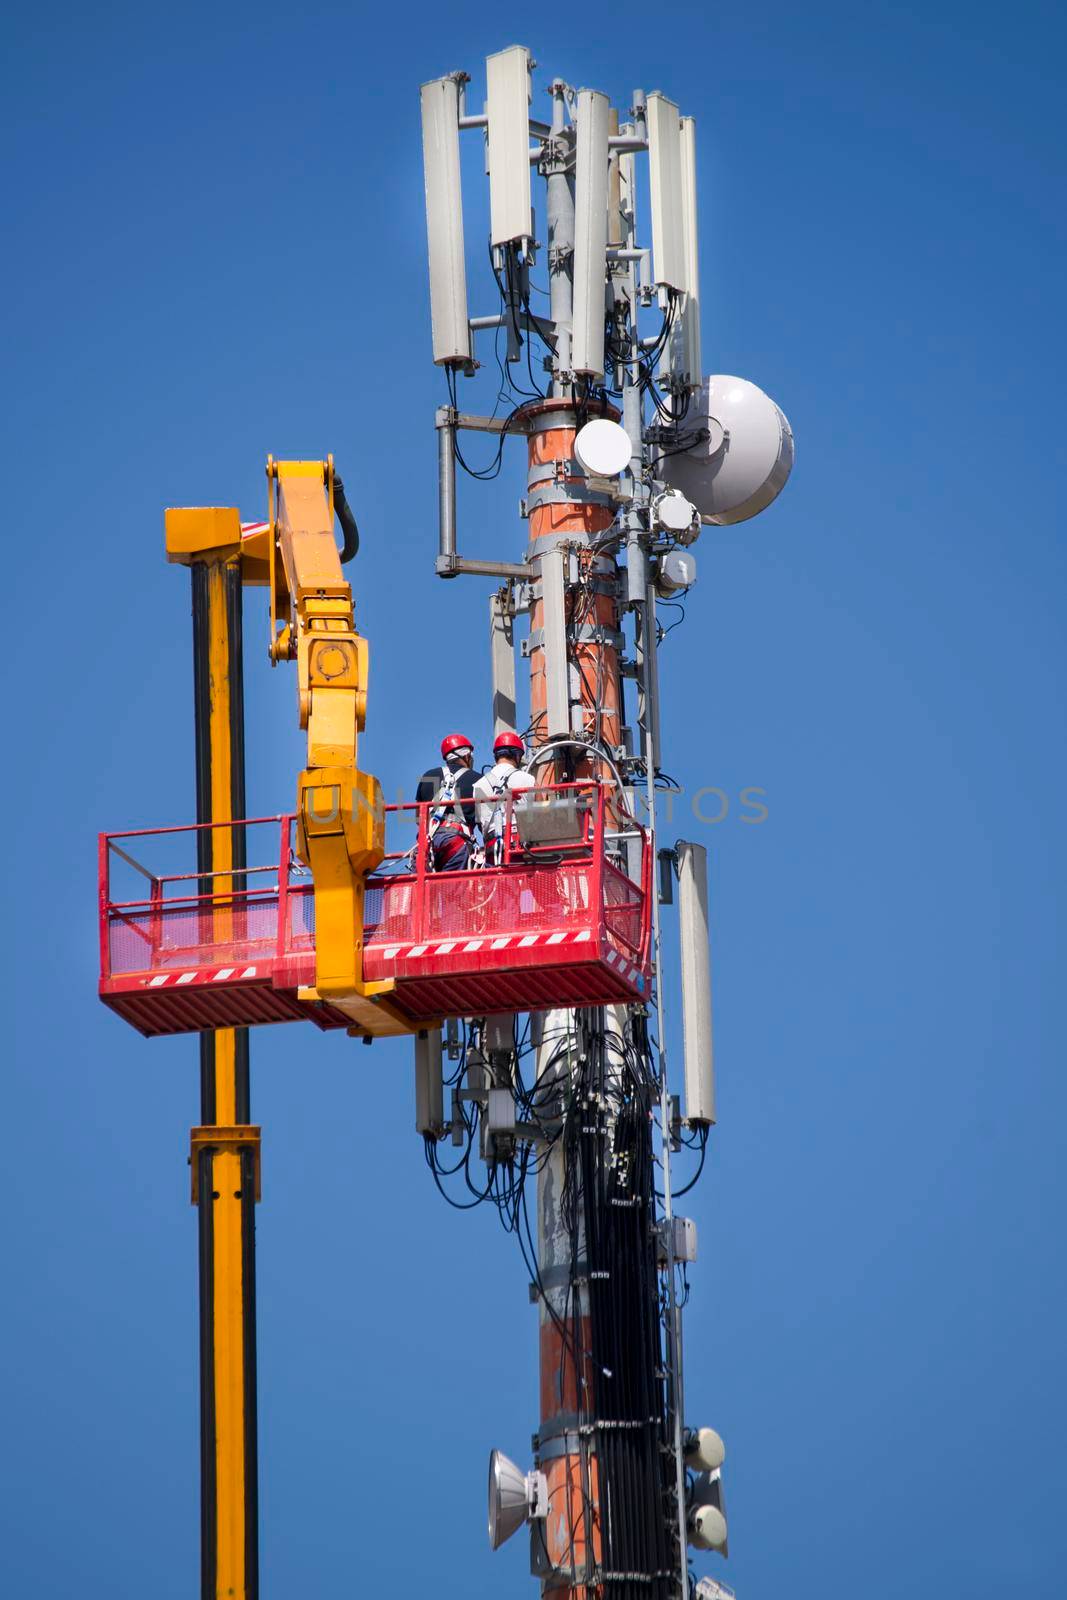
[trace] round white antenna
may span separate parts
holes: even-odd
[[[693,501],[703,522],[723,525],[744,521],[760,512],[777,497],[788,478],[794,459],[793,435],[787,418],[770,397],[747,380],[725,375],[709,377],[694,398],[684,427],[704,429],[709,437],[689,450],[662,458],[659,468],[665,481]]]
[[[588,421],[577,433],[574,443],[575,456],[587,474],[600,477],[617,477],[629,467],[632,454],[631,442],[624,428],[617,423],[604,417]]]

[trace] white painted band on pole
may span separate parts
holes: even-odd
[[[472,357],[467,301],[459,147],[460,82],[454,77],[445,77],[423,85],[420,92],[421,102],[433,355],[435,364],[468,364]]]
[[[573,371],[599,380],[604,375],[606,250],[608,222],[608,147],[610,106],[607,96],[594,90],[580,90],[577,97],[577,128],[575,186],[575,225],[571,361]]]
[[[691,1125],[708,1125],[716,1122],[710,961],[708,918],[707,854],[705,846],[679,840],[677,847],[679,936],[681,960],[685,1098],[684,1115]]]

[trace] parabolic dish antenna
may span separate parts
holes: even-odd
[[[787,418],[770,397],[749,381],[728,375],[710,376],[695,394],[684,427],[706,429],[709,437],[689,450],[662,457],[655,470],[667,484],[679,490],[695,505],[704,523],[731,524],[747,520],[772,503],[788,479],[794,460],[793,435]]]
[[[598,418],[586,423],[577,433],[574,443],[575,456],[587,474],[600,477],[617,477],[629,467],[632,449],[628,433],[617,423],[605,418]]]

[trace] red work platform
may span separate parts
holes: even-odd
[[[621,812],[614,790],[598,784],[540,787],[515,804],[500,865],[439,874],[428,869],[428,806],[387,807],[387,836],[406,826],[413,843],[408,850],[392,850],[366,887],[364,977],[396,980],[390,1001],[416,1024],[451,1017],[647,1000],[650,975],[650,848],[644,829]],[[352,1027],[351,1019],[329,1003],[300,999],[299,990],[314,984],[314,896],[308,871],[293,853],[294,817],[287,816],[218,825],[235,854],[225,871],[205,872],[187,858],[206,829],[196,826],[100,836],[101,999],[147,1037],[307,1018],[321,1028]],[[117,898],[112,887],[119,867],[148,886],[139,898]],[[134,852],[151,855],[152,866],[143,865]]]

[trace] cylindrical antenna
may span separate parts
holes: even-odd
[[[424,1135],[438,1136],[444,1129],[444,1103],[441,1028],[433,1028],[416,1034],[414,1039],[415,1091],[415,1123],[417,1132]]]
[[[691,1126],[714,1124],[716,1120],[712,1024],[710,960],[708,930],[707,851],[703,845],[681,841],[677,844],[679,938],[681,957],[685,1097],[685,1118]]]
[[[438,576],[455,576],[456,560],[456,484],[455,461],[455,426],[451,418],[453,413],[443,409],[438,413],[437,424],[439,481],[439,554],[437,564]]]

